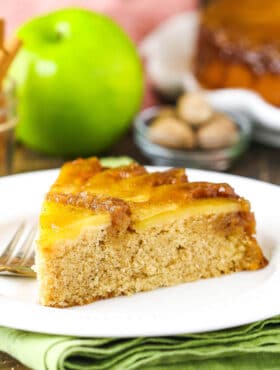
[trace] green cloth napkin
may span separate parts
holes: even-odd
[[[45,369],[52,370],[62,369],[95,370],[107,369],[120,370],[140,369],[159,370],[239,370],[280,370],[280,315],[273,318],[241,327],[221,331],[198,334],[192,334],[168,337],[134,338],[130,339],[106,338],[78,338],[30,333],[22,331],[0,327],[0,350],[8,353],[32,369],[41,370]]]

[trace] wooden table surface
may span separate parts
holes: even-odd
[[[280,185],[280,149],[272,148],[254,143],[243,156],[243,157],[236,162],[231,169],[226,172],[230,173],[245,176],[269,182]],[[50,168],[54,168],[60,166],[64,161],[60,158],[51,158],[32,152],[18,145],[16,152],[14,164],[14,172],[18,172],[36,170]],[[132,157],[143,164],[151,164],[140,152],[135,146],[133,142],[131,133],[129,133],[110,151],[109,155],[127,155]],[[26,370],[27,368],[23,366],[6,354],[0,353],[0,370],[6,370],[10,369],[19,370]]]

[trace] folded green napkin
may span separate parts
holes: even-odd
[[[192,334],[168,337],[134,338],[130,339],[106,338],[78,338],[30,333],[22,331],[0,327],[0,350],[8,353],[30,368],[38,370],[76,369],[83,370],[111,369],[116,370],[144,369],[155,370],[221,370],[280,370],[280,315],[273,318],[241,327],[221,331],[198,334]]]

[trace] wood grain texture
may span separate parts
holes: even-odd
[[[0,369],[3,370],[29,370],[28,368],[24,366],[14,359],[8,355],[2,352],[0,352]]]
[[[252,144],[249,150],[245,153],[243,157],[238,160],[228,172],[234,174],[253,178],[269,182],[280,185],[280,149],[272,148],[257,144]],[[59,166],[63,163],[63,158],[52,158],[32,152],[18,145],[15,155],[15,161],[14,172],[22,172],[41,169],[55,168]],[[142,164],[150,164],[150,162],[142,155],[133,142],[131,133],[128,133],[107,155],[129,155],[138,161]],[[27,368],[6,354],[0,353],[0,369],[3,370],[27,370]]]

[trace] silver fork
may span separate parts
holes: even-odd
[[[36,273],[31,268],[34,263],[34,255],[33,242],[35,238],[37,226],[36,225],[32,226],[32,227],[26,235],[23,241],[21,241],[25,231],[26,227],[26,223],[22,222],[13,235],[11,239],[4,249],[0,256],[0,273],[12,275],[17,275],[29,277],[35,277]]]

